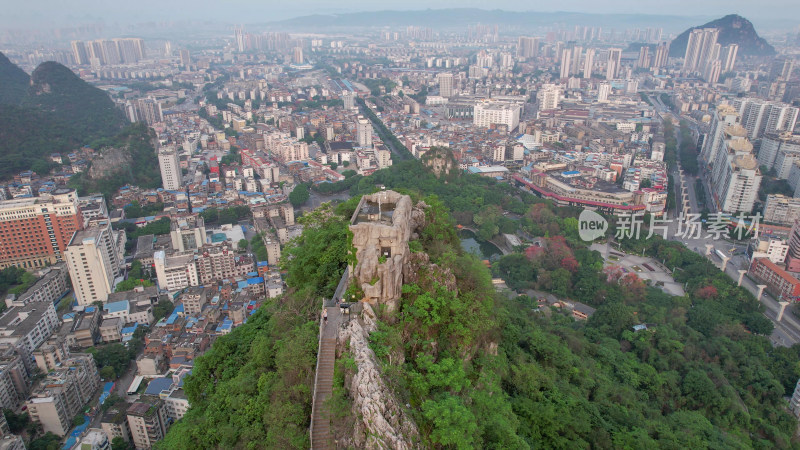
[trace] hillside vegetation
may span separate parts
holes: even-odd
[[[153,143],[155,134],[145,123],[135,123],[127,126],[118,134],[110,138],[101,138],[91,142],[91,147],[97,150],[100,155],[95,164],[104,164],[105,168],[101,171],[92,170],[77,174],[70,178],[68,185],[78,190],[80,196],[93,192],[103,193],[108,198],[121,187],[129,184],[145,188],[156,188],[161,186],[161,174]],[[97,176],[92,176],[96,172],[101,174]]]
[[[121,131],[126,122],[124,115],[114,104],[107,94],[85,82],[63,65],[53,62],[46,62],[37,67],[30,77],[7,59],[4,55],[0,54],[0,179],[30,168],[38,161],[47,161],[50,154],[56,152],[63,153],[70,152],[99,138],[112,137]]]
[[[649,254],[678,267],[676,281],[687,284],[687,295],[673,297],[614,267],[604,267],[602,258],[578,238],[575,211],[523,195],[510,185],[468,176],[456,176],[443,183],[417,162],[409,160],[362,179],[351,187],[356,194],[373,191],[381,184],[427,202],[426,225],[410,249],[426,253],[437,268],[418,271],[418,279],[404,286],[398,313],[379,312],[380,324],[369,338],[386,380],[417,424],[421,448],[790,448],[796,425],[783,398],[798,380],[799,347],[773,349],[767,337],[773,326],[762,314],[763,306],[708,261],[677,243],[657,239],[624,241],[624,250]],[[308,216],[303,236],[288,251],[286,267],[291,293],[269,302],[231,335],[220,338],[207,354],[199,358],[185,388],[193,407],[171,430],[160,448],[307,448],[311,392],[317,331],[314,320],[321,296],[330,295],[348,258],[346,220],[356,203],[352,200],[335,208],[326,207]],[[451,216],[484,222],[495,208],[523,210],[515,225],[542,239],[546,248],[532,247],[504,256],[491,269],[519,290],[534,288],[568,300],[583,302],[598,308],[588,321],[575,321],[568,310],[539,306],[533,297],[500,295],[494,291],[487,268],[461,249]],[[347,430],[349,392],[337,387],[335,430]],[[647,330],[634,331],[633,324],[647,323]]]

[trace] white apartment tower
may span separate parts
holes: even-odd
[[[454,96],[454,79],[452,73],[440,73],[437,77],[438,79],[440,94],[443,97],[448,98]]]
[[[349,90],[344,90],[342,94],[343,107],[347,110],[351,110],[355,108],[355,96],[353,92]],[[333,138],[331,137],[329,140]]]
[[[182,185],[182,175],[178,153],[174,147],[165,147],[160,149],[158,157],[162,180],[162,184],[165,190],[179,190]]]
[[[601,83],[598,87],[598,102],[601,103],[608,102],[608,99],[611,92],[611,85],[608,83]]]
[[[568,78],[570,74],[570,69],[572,61],[572,49],[563,49],[561,53],[560,68],[560,79]]]
[[[720,56],[722,61],[722,67],[721,69],[722,73],[729,72],[733,70],[738,52],[738,44],[730,44],[722,49],[722,52]]]
[[[719,147],[724,135],[725,128],[737,123],[739,116],[736,110],[732,105],[722,104],[717,107],[716,113],[713,116],[710,131],[703,144],[701,151],[701,155],[706,164],[714,163],[716,157],[716,153]]]
[[[594,63],[595,49],[587,49],[585,55],[584,59],[583,72],[583,78],[588,79],[592,77],[592,71]]]
[[[738,111],[741,118],[740,122],[747,129],[750,140],[760,139],[765,134],[785,132],[792,132],[797,124],[800,109],[780,102],[773,102],[755,98],[738,98],[733,100],[733,105]]]
[[[708,63],[716,59],[714,56],[715,50],[718,55],[717,42],[719,33],[719,29],[715,28],[707,28],[705,29],[698,29],[692,30],[689,36],[684,61],[683,71],[688,73],[700,71],[704,69]]]
[[[81,306],[91,305],[95,301],[105,302],[109,294],[113,292],[115,283],[115,278],[119,276],[121,271],[119,257],[109,225],[93,225],[85,230],[76,232],[65,252],[66,260],[76,299]]]
[[[712,176],[712,187],[719,211],[734,214],[739,212],[750,213],[753,208],[762,177],[757,160],[752,152],[753,146],[747,139],[725,140],[725,148],[717,153]]]
[[[559,103],[560,89],[558,85],[552,84],[544,84],[541,89],[537,93],[537,98],[539,109],[539,111],[557,109]]]
[[[371,148],[373,144],[372,131],[372,126],[369,120],[360,116],[359,115],[357,125],[357,138],[359,147],[367,148]]]
[[[669,43],[663,42],[656,47],[655,51],[655,55],[652,62],[652,67],[657,68],[662,68],[666,66],[668,61],[669,47]]]
[[[476,104],[474,108],[473,125],[480,127],[490,128],[497,125],[505,125],[510,132],[518,127],[521,110],[521,106],[517,104],[507,103],[496,103],[485,101]]]
[[[620,69],[622,49],[618,48],[612,48],[608,50],[608,56],[606,69],[606,79],[609,80],[615,79],[619,73]]]

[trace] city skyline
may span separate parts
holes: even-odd
[[[473,0],[460,1],[440,0],[433,5],[417,0],[406,1],[402,6],[393,4],[376,4],[360,0],[337,3],[334,8],[327,2],[316,0],[307,0],[277,7],[269,2],[261,2],[250,0],[236,0],[227,3],[225,9],[206,1],[190,2],[181,0],[165,3],[146,0],[132,4],[116,3],[112,4],[91,0],[82,0],[64,3],[50,0],[36,2],[7,5],[0,20],[0,26],[12,28],[58,25],[77,25],[104,22],[110,24],[132,24],[152,21],[163,22],[208,21],[213,20],[234,23],[268,23],[312,15],[330,15],[386,11],[413,11],[458,8],[474,8],[488,10],[485,3]],[[764,3],[710,1],[700,4],[686,0],[671,2],[667,5],[644,2],[633,3],[619,0],[599,3],[580,0],[559,2],[556,7],[545,5],[533,5],[515,0],[502,0],[492,4],[491,11],[559,13],[574,13],[612,15],[618,14],[692,18],[706,18],[737,14],[747,17],[759,25],[768,26],[779,22],[786,25],[791,23],[786,17],[800,16],[800,4],[787,0],[775,0]]]

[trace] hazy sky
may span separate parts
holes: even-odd
[[[401,2],[389,2],[358,0],[122,0],[0,0],[0,26],[12,28],[47,25],[80,24],[100,21],[124,24],[153,21],[217,20],[234,23],[259,23],[316,13],[328,14],[377,10],[467,7],[502,9],[512,11],[567,11],[597,13],[640,13],[694,16],[721,16],[731,13],[738,13],[755,22],[768,22],[772,20],[796,20],[800,25],[800,0],[636,0],[566,0],[546,2],[535,2],[515,0],[496,0],[489,2],[485,0],[405,0]]]

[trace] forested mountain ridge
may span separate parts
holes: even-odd
[[[30,82],[30,76],[24,71],[13,63],[0,51],[0,104],[18,104],[25,98]]]
[[[625,242],[624,250],[651,255],[679,268],[675,280],[686,285],[687,295],[672,297],[632,276],[604,267],[603,258],[578,238],[575,209],[557,207],[503,183],[473,175],[460,175],[443,182],[417,161],[405,161],[352,183],[353,201],[307,215],[303,236],[287,250],[289,295],[271,301],[244,325],[218,340],[207,354],[197,359],[194,372],[185,382],[192,408],[171,430],[159,448],[308,448],[308,430],[317,334],[315,318],[321,296],[329,296],[348,260],[347,218],[359,196],[383,185],[433,206],[418,240],[410,242],[412,252],[425,252],[441,271],[454,275],[458,289],[443,288],[435,273],[423,274],[416,283],[406,285],[396,316],[381,315],[378,330],[370,335],[370,345],[381,365],[382,375],[416,423],[423,448],[792,448],[796,420],[788,412],[784,395],[790,394],[799,376],[800,346],[774,349],[766,336],[773,330],[759,303],[707,260],[677,243],[654,239]],[[542,240],[544,247],[513,253],[492,264],[492,272],[520,291],[533,288],[598,308],[588,321],[575,321],[567,310],[538,306],[535,298],[495,295],[487,269],[459,248],[451,217],[459,223],[478,226],[488,234],[517,227]],[[344,438],[358,417],[350,409],[351,394],[343,383],[354,368],[347,355],[341,356],[334,379],[333,428]],[[509,224],[501,211],[516,211],[522,218]],[[638,323],[647,323],[648,330],[633,330]]]
[[[687,29],[672,41],[669,53],[671,57],[684,57],[690,33],[693,29],[714,28],[719,28],[718,43],[723,46],[736,43],[739,47],[738,56],[771,56],[776,53],[775,49],[764,39],[758,35],[752,23],[745,18],[735,14],[731,14],[699,26]]]
[[[56,152],[63,153],[72,151],[99,138],[112,137],[122,130],[126,122],[124,115],[114,104],[107,94],[83,81],[68,68],[56,62],[45,62],[38,66],[30,77],[0,53],[0,179],[29,168],[37,161],[48,160],[50,154]]]

